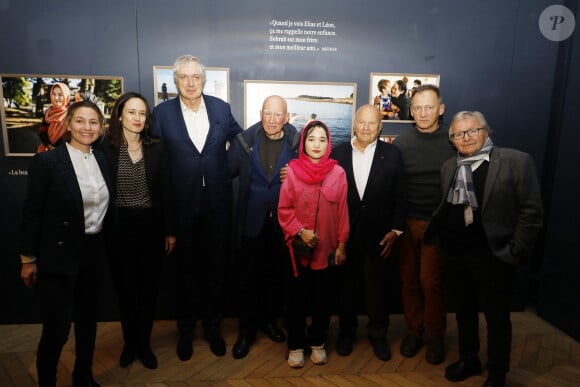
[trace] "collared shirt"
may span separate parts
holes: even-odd
[[[363,198],[371,168],[378,139],[376,140],[366,146],[362,152],[357,149],[354,145],[355,137],[351,139],[352,150],[353,149],[352,155],[353,171],[354,178],[359,198]]]
[[[67,149],[71,158],[72,162],[81,192],[83,202],[85,225],[85,234],[94,234],[99,233],[102,229],[109,202],[109,192],[105,181],[97,161],[94,156],[92,149],[89,153],[85,153],[73,147],[68,143],[66,143]]]
[[[472,172],[478,169],[483,163],[485,161],[489,162],[490,158],[490,156],[488,152],[481,160],[478,160],[471,165]]]
[[[208,134],[210,125],[206,107],[203,97],[201,97],[201,102],[198,111],[196,112],[187,107],[180,98],[181,109],[188,132],[190,138],[200,153],[202,151]]]

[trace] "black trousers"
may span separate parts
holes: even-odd
[[[227,212],[219,213],[201,213],[191,217],[182,217],[179,221],[176,244],[177,276],[177,323],[180,334],[185,337],[192,337],[197,320],[201,320],[206,334],[211,335],[219,333],[221,321],[223,317],[224,291],[231,244],[231,213]]]
[[[277,221],[268,217],[260,234],[255,237],[243,237],[241,251],[237,262],[239,289],[238,307],[239,323],[239,334],[251,336],[255,334],[258,324],[271,322],[277,317],[284,313],[284,281],[283,268],[290,260],[288,250],[284,242],[284,237]]]
[[[67,341],[72,321],[74,321],[75,347],[76,356],[73,374],[86,375],[91,373],[96,339],[98,302],[106,265],[103,236],[99,234],[85,239],[82,249],[78,258],[81,262],[77,275],[38,272],[37,289],[41,308],[43,328],[37,354],[37,363],[38,381],[40,387],[56,385],[56,379],[57,367],[63,347]]]
[[[299,273],[298,277],[294,277],[292,272],[288,270],[289,281],[287,302],[288,308],[285,324],[288,335],[287,345],[290,350],[304,349],[308,346],[318,346],[326,343],[331,314],[336,291],[334,278],[333,267],[320,270],[313,270],[305,267],[298,263],[297,267]],[[310,313],[311,319],[311,325],[307,327],[307,317]]]
[[[164,253],[164,236],[159,225],[155,223],[153,209],[139,209],[119,208],[120,242],[110,260],[111,275],[116,289],[120,312],[120,317],[125,344],[134,351],[149,350],[151,333],[154,319]]]
[[[380,256],[379,246],[368,246],[371,244],[355,243],[348,242],[347,247],[347,260],[344,266],[338,269],[340,297],[339,308],[339,322],[340,334],[354,337],[358,322],[357,316],[361,311],[359,300],[364,300],[368,317],[368,334],[370,339],[386,339],[389,323],[389,276],[392,270],[390,261],[392,257],[385,259]]]
[[[487,349],[488,361],[487,368],[490,374],[502,376],[508,372],[511,349],[512,331],[510,316],[513,284],[516,266],[500,261],[485,248],[473,249],[457,247],[453,244],[442,242],[442,252],[444,259],[444,275],[446,287],[450,298],[455,303],[460,357],[466,359],[477,356],[480,348],[478,312],[482,311],[485,317],[487,325]]]

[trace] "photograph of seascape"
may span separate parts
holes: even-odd
[[[333,146],[340,143],[350,140],[352,131],[352,122],[355,110],[356,83],[325,83],[303,82],[261,81],[251,81],[245,80],[245,114],[244,127],[247,128],[260,120],[260,112],[263,100],[270,95],[280,95],[287,100],[290,117],[290,123],[300,131],[310,119],[322,120],[330,128]]]

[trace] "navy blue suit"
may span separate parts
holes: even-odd
[[[287,249],[277,215],[277,210],[281,184],[280,171],[290,160],[297,157],[297,151],[300,136],[294,126],[287,124],[283,127],[283,146],[273,169],[271,178],[268,178],[266,171],[260,160],[259,150],[266,138],[262,122],[258,122],[239,135],[232,144],[228,152],[231,175],[239,177],[237,196],[236,227],[236,246],[241,243],[236,269],[239,282],[238,303],[240,320],[239,325],[240,335],[254,337],[258,325],[270,323],[282,312],[283,286],[283,265],[290,262]]]
[[[192,337],[196,320],[202,319],[207,335],[217,334],[223,310],[223,293],[229,248],[231,241],[230,234],[232,214],[232,189],[227,160],[226,143],[233,140],[242,130],[232,115],[229,104],[215,97],[203,95],[210,125],[204,148],[198,150],[190,139],[183,116],[179,97],[160,104],[153,111],[153,133],[162,138],[167,150],[172,182],[175,210],[178,228],[175,252],[177,256],[177,322],[182,337]]]

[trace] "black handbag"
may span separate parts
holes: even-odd
[[[292,240],[292,248],[295,255],[305,257],[311,257],[313,253],[314,249],[305,244],[301,237],[297,236]],[[320,190],[319,188],[317,203],[315,218],[314,227],[314,232],[316,229],[317,219],[318,213],[318,209],[320,198]],[[322,181],[319,185],[322,186]]]
[[[308,257],[312,255],[314,249],[305,244],[303,240],[299,237],[295,237],[292,243],[292,248],[294,252],[295,255],[299,256]]]

